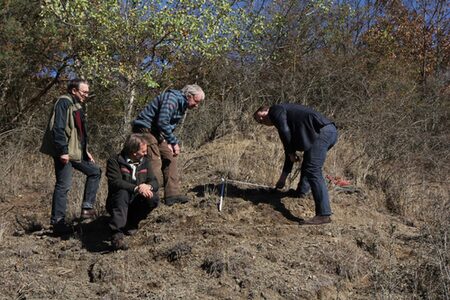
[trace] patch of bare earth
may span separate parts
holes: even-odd
[[[417,258],[426,255],[426,249],[421,246],[427,238],[417,227],[375,207],[377,194],[369,192],[349,194],[330,190],[334,214],[332,223],[321,226],[300,226],[300,219],[311,217],[314,210],[312,198],[298,199],[256,188],[228,184],[221,213],[217,209],[220,187],[220,176],[201,167],[208,160],[206,151],[204,157],[193,159],[197,167],[184,170],[184,182],[192,200],[186,204],[169,207],[162,205],[143,222],[137,234],[127,238],[131,248],[127,251],[111,252],[107,224],[107,216],[102,216],[90,223],[79,224],[74,220],[74,234],[63,237],[53,236],[48,228],[50,205],[49,195],[35,192],[18,197],[6,197],[0,204],[0,254],[2,258],[0,265],[0,295],[5,299],[366,299],[385,294],[395,298],[408,298],[413,293],[410,282],[414,280]]]

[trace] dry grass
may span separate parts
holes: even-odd
[[[386,169],[377,163],[375,158],[367,155],[366,145],[346,131],[341,131],[339,142],[329,153],[323,173],[344,177],[371,195],[370,202],[333,193],[333,207],[339,220],[364,227],[358,229],[346,228],[332,233],[335,240],[343,236],[335,246],[355,253],[351,257],[340,251],[330,252],[325,256],[327,274],[338,275],[337,289],[345,290],[350,284],[366,290],[370,289],[382,299],[399,298],[404,294],[414,295],[418,298],[445,298],[449,293],[450,279],[448,239],[450,230],[449,219],[449,192],[445,182],[449,177],[441,176],[443,183],[429,181],[414,170],[406,172],[398,166],[391,165]],[[183,182],[187,188],[200,184],[205,184],[205,201],[215,202],[218,192],[216,185],[221,177],[266,185],[274,185],[280,173],[284,156],[277,132],[272,128],[254,126],[247,135],[233,134],[225,136],[198,149],[184,148],[179,161]],[[32,192],[40,196],[34,201],[42,201],[49,208],[45,211],[29,213],[42,215],[48,221],[54,181],[53,164],[50,158],[37,153],[36,142],[29,137],[17,143],[26,147],[27,151],[14,153],[13,142],[2,148],[2,153],[12,158],[7,170],[8,176],[1,176],[2,197],[7,200]],[[75,170],[69,199],[67,215],[69,219],[78,217],[83,193],[85,176]],[[260,220],[255,218],[261,208],[244,203],[238,212],[244,228],[249,224],[259,224]],[[398,228],[372,220],[371,210],[394,215],[410,227]],[[224,267],[223,275],[232,272],[235,265],[229,260],[219,260],[202,261],[212,274]],[[133,282],[128,265],[121,265],[117,275],[127,282],[119,287],[120,293],[130,292],[126,285]],[[98,195],[97,208],[102,212],[107,192],[106,179],[103,175]],[[311,214],[313,208],[312,201],[301,205],[292,205],[288,200],[286,204],[293,212]],[[0,243],[11,228],[9,222],[1,220],[0,225]],[[409,244],[416,243],[417,251],[405,253],[399,245],[403,240]],[[182,220],[188,217],[181,214],[164,216],[172,223],[171,216]],[[364,219],[352,220],[358,214],[357,209],[364,211]],[[268,254],[270,260],[281,261],[277,257]],[[298,177],[295,182],[289,182],[290,187],[295,187]],[[409,228],[414,228],[415,232],[408,235]],[[29,286],[22,286],[23,292],[28,291]],[[100,166],[105,169],[105,162],[100,160]],[[367,254],[373,259],[367,261]],[[414,265],[409,263],[414,257]]]
[[[35,179],[44,179],[52,173],[52,169],[48,169],[47,163],[44,159],[44,156],[37,156],[39,139],[42,131],[32,127],[30,128],[19,128],[5,132],[0,137],[0,151],[1,157],[5,157],[3,167],[0,172],[0,193],[3,197],[7,195],[17,195],[25,190],[36,188],[34,185]]]
[[[403,254],[403,250],[398,247],[398,239],[403,237],[405,229],[400,230],[394,225],[387,224],[385,237],[371,241],[363,240],[361,246],[383,262],[379,264],[370,264],[363,267],[363,258],[343,256],[329,258],[330,262],[342,277],[343,283],[350,277],[362,277],[371,282],[370,286],[381,299],[401,298],[404,292],[420,298],[426,295],[431,298],[449,294],[449,255],[447,239],[450,231],[449,204],[449,190],[445,184],[431,183],[419,175],[416,168],[405,169],[394,164],[385,166],[375,157],[367,155],[367,145],[358,141],[353,134],[343,131],[336,146],[329,152],[323,173],[347,178],[356,186],[371,196],[370,202],[359,203],[366,209],[378,210],[401,217],[404,223],[417,227],[426,232],[429,239],[418,241],[423,250],[416,254],[418,266],[404,265],[403,258],[414,254],[408,252]],[[201,148],[195,155],[203,156],[195,161],[204,173],[206,182],[210,182],[212,175],[226,176],[231,179],[273,186],[279,175],[284,157],[282,147],[277,134],[273,128],[260,127],[259,133],[244,139],[239,135],[231,135],[217,140]],[[218,190],[210,189],[209,199],[218,195]],[[289,182],[291,188],[296,185],[298,177],[295,182]],[[444,183],[449,177],[442,176]],[[378,232],[375,236],[380,234],[379,229],[371,229]],[[186,169],[185,173],[195,171]],[[367,283],[361,283],[366,288]],[[426,255],[431,252],[435,255]]]
[[[49,209],[44,212],[29,212],[36,214],[44,214],[48,216],[50,213],[51,201],[55,180],[53,160],[49,157],[43,154],[39,153],[41,131],[30,128],[21,128],[10,132],[2,136],[0,141],[4,146],[0,148],[2,156],[9,157],[4,168],[2,168],[0,175],[0,194],[4,202],[14,197],[22,197],[22,195],[35,193],[40,196],[33,201],[43,201],[48,204]],[[69,193],[66,216],[70,220],[79,217],[84,189],[85,176],[77,170],[73,170],[72,187]],[[100,187],[97,196],[96,208],[103,212],[104,203],[107,194],[107,190],[105,182],[105,176],[102,176]],[[104,170],[104,162],[100,161],[101,168]]]

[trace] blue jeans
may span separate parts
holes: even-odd
[[[315,214],[321,216],[328,216],[332,214],[329,201],[329,197],[326,183],[322,173],[322,169],[326,159],[327,151],[333,147],[337,141],[338,134],[336,128],[332,123],[321,128],[319,136],[310,149],[304,152],[300,179],[297,190],[300,194],[306,194],[311,190],[315,204]]]
[[[52,200],[51,224],[55,224],[64,220],[67,206],[67,195],[70,189],[72,181],[72,168],[75,168],[87,176],[86,180],[82,205],[83,210],[93,208],[96,200],[96,194],[99,186],[101,174],[101,169],[92,162],[83,160],[81,161],[70,161],[64,165],[59,159],[59,157],[54,157],[54,163],[56,179],[55,187]]]

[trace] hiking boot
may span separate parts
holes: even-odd
[[[317,215],[312,218],[303,222],[303,225],[319,225],[324,224],[331,223],[331,217],[329,216],[323,216]]]
[[[80,217],[82,220],[93,219],[96,217],[96,212],[94,208],[86,209],[88,208],[83,208],[81,211]]]
[[[127,243],[125,241],[123,235],[118,235],[120,236],[114,236],[112,239],[112,246],[113,250],[117,251],[118,250],[127,250],[129,247]]]
[[[64,221],[60,221],[60,222],[53,224],[52,227],[53,234],[60,235],[65,235],[74,233],[74,231],[73,227],[69,225]]]
[[[190,200],[189,199],[187,196],[177,195],[179,196],[174,196],[166,197],[165,199],[165,203],[167,206],[171,206],[177,203],[186,203]]]

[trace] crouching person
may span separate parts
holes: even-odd
[[[107,170],[106,175],[108,179],[108,197],[106,203],[106,208],[111,217],[109,224],[112,234],[112,247],[116,250],[126,250],[128,247],[124,239],[124,235],[131,235],[137,232],[139,222],[147,217],[150,212],[159,205],[158,192],[158,183],[156,178],[152,171],[149,161],[146,157],[147,151],[147,143],[142,134],[131,134],[126,140],[121,153],[110,158],[107,163]]]

